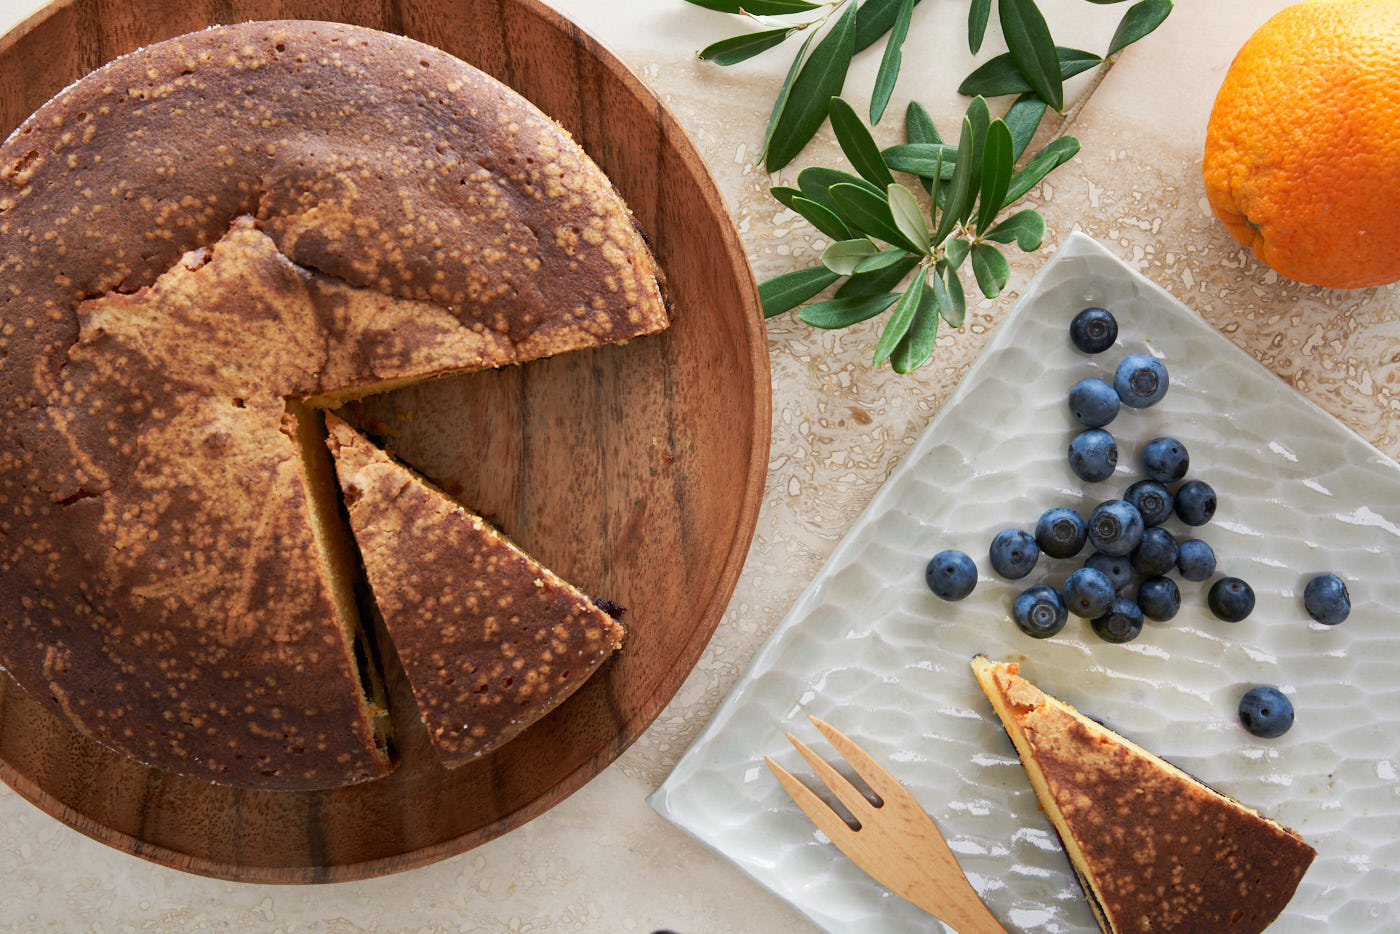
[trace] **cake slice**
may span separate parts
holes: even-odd
[[[1299,835],[1204,784],[1040,690],[1018,675],[1018,666],[977,657],[971,663],[975,674],[1011,738],[1043,808],[1060,837],[1102,930],[1108,934],[1173,934],[1252,934],[1266,928],[1287,904],[1316,853]]]
[[[448,767],[459,766],[504,744],[566,700],[621,645],[625,630],[586,596],[532,559],[489,525],[399,463],[336,416],[327,413],[328,443],[370,587],[409,681],[440,760]]]

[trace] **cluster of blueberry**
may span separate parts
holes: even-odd
[[[1070,573],[1059,590],[1041,584],[1022,591],[1012,603],[1012,618],[1021,631],[1035,638],[1049,638],[1064,628],[1069,612],[1086,619],[1099,638],[1116,643],[1130,642],[1142,632],[1144,617],[1160,622],[1172,619],[1182,606],[1179,586],[1166,575],[1174,569],[1186,581],[1203,582],[1216,574],[1216,557],[1210,545],[1194,537],[1181,541],[1160,525],[1173,515],[1190,528],[1206,525],[1217,510],[1217,497],[1210,485],[1198,479],[1186,480],[1173,493],[1166,484],[1184,481],[1190,461],[1186,446],[1172,437],[1158,437],[1144,447],[1140,463],[1147,477],[1130,485],[1120,498],[1099,503],[1087,518],[1069,506],[1050,509],[1040,517],[1033,535],[1015,527],[1000,531],[990,544],[989,559],[997,575],[1016,581],[1031,573],[1042,552],[1054,559],[1075,558],[1088,542],[1095,550],[1082,567]],[[1148,354],[1130,354],[1118,364],[1112,384],[1097,378],[1082,379],[1072,387],[1067,398],[1071,413],[1085,427],[1069,444],[1068,461],[1072,472],[1087,482],[1101,482],[1112,476],[1118,464],[1117,442],[1105,428],[1117,415],[1121,406],[1142,409],[1163,399],[1170,383],[1166,365]],[[1246,694],[1239,707],[1241,722],[1257,736],[1279,736],[1294,720],[1291,704],[1277,689],[1260,687]],[[945,600],[963,600],[977,584],[976,564],[964,552],[951,550],[934,555],[925,569],[927,585]],[[1307,612],[1319,622],[1332,626],[1345,619],[1351,608],[1345,584],[1331,573],[1312,578],[1303,595]],[[1070,326],[1070,339],[1084,353],[1095,354],[1111,348],[1118,336],[1117,320],[1103,308],[1088,308],[1076,315]],[[1253,610],[1256,597],[1248,582],[1226,575],[1209,587],[1207,603],[1214,616],[1229,622],[1243,621]],[[1135,596],[1129,596],[1135,574],[1140,578]]]

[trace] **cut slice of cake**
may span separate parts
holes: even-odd
[[[501,746],[556,707],[583,684],[621,644],[626,630],[582,593],[533,560],[492,527],[397,461],[337,417],[327,413],[328,444],[370,586],[441,762],[453,768]]]
[[[1298,834],[1213,789],[1035,687],[1018,674],[1018,666],[977,657],[971,663],[975,674],[1011,738],[1043,808],[1058,833],[1100,925],[1107,934],[1216,934],[1252,934],[1266,928],[1287,904],[1316,853]]]

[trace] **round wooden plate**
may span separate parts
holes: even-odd
[[[402,870],[455,854],[500,835],[548,809],[600,771],[636,738],[678,689],[712,634],[736,582],[757,520],[770,439],[769,379],[761,312],[743,250],[712,180],[675,120],[638,78],[594,40],[537,0],[194,0],[59,0],[0,39],[0,139],[60,88],[123,52],[213,24],[276,18],[333,19],[401,33],[453,53],[517,89],[567,128],[610,176],[645,230],[667,275],[674,324],[661,335],[512,368],[437,381],[370,401],[349,414],[381,434],[402,457],[462,497],[550,567],[591,594],[627,606],[628,645],[564,705],[493,755],[450,772],[436,763],[395,662],[387,660],[402,762],[392,776],[361,785],[309,793],[253,792],[157,772],[87,739],[34,703],[6,676],[0,676],[0,777],[38,807],[102,842],[168,866],[227,879],[278,883],[340,881]]]

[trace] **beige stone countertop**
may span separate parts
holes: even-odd
[[[1282,280],[1234,243],[1209,213],[1199,172],[1208,110],[1235,49],[1285,0],[1181,2],[1160,30],[1125,52],[1073,114],[1070,130],[1084,148],[1025,200],[1048,220],[1047,240],[1036,254],[1013,254],[1010,284],[997,301],[971,300],[965,328],[941,332],[934,362],[909,377],[868,366],[879,321],[836,332],[815,331],[790,314],[768,322],[773,381],[773,440],[764,502],[751,552],[730,606],[695,670],[649,730],[612,766],[553,810],[500,839],[432,866],[375,880],[314,887],[232,884],[167,870],[91,841],[0,786],[0,931],[378,931],[649,932],[814,931],[808,922],[737,869],[658,817],[645,802],[733,685],[749,660],[958,381],[1036,269],[1072,230],[1082,229],[1179,298],[1281,377],[1392,457],[1400,456],[1400,326],[1396,286],[1339,293]],[[758,280],[815,262],[824,243],[817,232],[767,196],[772,179],[754,162],[769,109],[797,42],[726,69],[697,61],[698,48],[744,29],[739,20],[673,0],[551,0],[552,4],[610,47],[656,90],[691,135],[724,193]],[[911,95],[924,103],[944,130],[955,126],[966,104],[953,90],[974,65],[966,44],[966,3],[924,3],[916,9],[904,54],[904,69],[877,137],[883,146],[903,141],[901,115]],[[1040,0],[1059,43],[1102,50],[1126,5]],[[778,179],[789,184],[801,166],[845,164],[828,128]],[[863,109],[879,60],[879,44],[857,58],[845,94]],[[0,0],[0,33],[42,5],[31,0]],[[1093,73],[1071,82],[1066,99],[1085,93]],[[1002,50],[993,27],[978,62]]]

